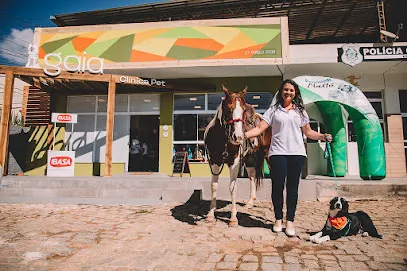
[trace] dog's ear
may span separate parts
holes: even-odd
[[[342,198],[342,211],[346,213],[348,213],[349,204],[348,203],[345,199]]]

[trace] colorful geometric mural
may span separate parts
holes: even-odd
[[[39,64],[44,64],[44,55],[51,53],[61,53],[62,58],[71,55],[83,56],[86,51],[86,58],[93,57],[105,58],[104,63],[161,61],[176,60],[223,59],[266,58],[281,58],[281,32],[279,23],[272,25],[217,26],[174,27],[170,28],[143,28],[120,30],[112,30],[88,32],[54,33],[44,33],[40,35],[39,54],[38,60]]]

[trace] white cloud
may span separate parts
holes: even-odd
[[[7,36],[0,41],[0,56],[8,60],[22,65],[26,64],[28,57],[28,46],[30,41],[32,43],[34,34],[33,29],[27,28],[22,30],[14,29],[11,30],[11,34]]]

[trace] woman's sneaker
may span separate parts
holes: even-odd
[[[295,223],[291,221],[287,221],[287,224],[285,232],[288,237],[292,237],[296,235],[294,224]]]
[[[282,220],[280,219],[281,220],[276,220],[276,221],[273,227],[273,232],[282,232]]]

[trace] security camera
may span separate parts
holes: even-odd
[[[394,39],[395,40],[399,38],[397,35],[391,32],[384,30],[380,30],[380,33],[386,36]]]

